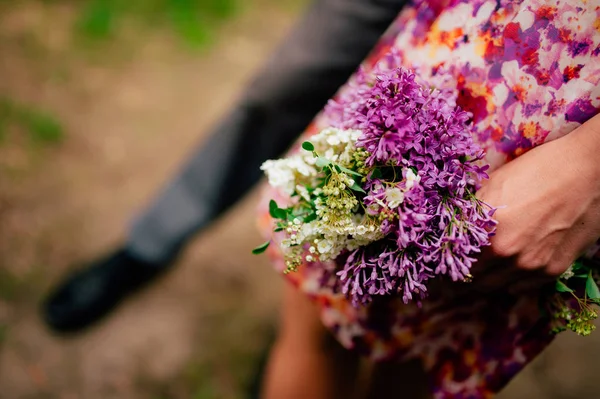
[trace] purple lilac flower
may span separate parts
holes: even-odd
[[[380,226],[386,237],[367,246],[361,247],[338,259],[337,279],[327,279],[329,285],[334,280],[335,289],[348,296],[356,306],[368,304],[374,296],[400,295],[405,303],[414,300],[419,301],[427,295],[427,281],[438,276],[446,276],[455,282],[467,279],[476,255],[483,246],[489,245],[489,238],[494,230],[493,209],[474,197],[480,181],[486,177],[487,166],[480,165],[485,153],[473,140],[468,125],[471,115],[456,106],[456,93],[450,89],[431,90],[418,84],[413,73],[403,68],[382,68],[370,72],[360,70],[350,88],[328,104],[325,111],[335,127],[346,129],[359,129],[363,132],[356,145],[369,153],[366,162],[369,167],[400,168],[405,172],[409,166],[418,170],[420,182],[405,193],[403,204],[392,210],[383,207],[385,192],[383,178],[369,175],[363,187],[368,191],[363,201],[367,214],[376,215],[382,212],[393,213],[393,218],[384,219]],[[391,54],[391,65],[401,65]],[[435,76],[441,82],[445,77]],[[403,181],[393,183],[402,186]]]

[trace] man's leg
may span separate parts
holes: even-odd
[[[336,91],[349,77],[399,12],[405,0],[321,0],[314,3],[288,38],[271,58],[263,70],[248,88],[233,111],[215,129],[207,143],[194,154],[179,174],[135,222],[126,245],[108,257],[97,262],[90,268],[73,276],[50,297],[45,309],[47,322],[57,330],[73,330],[86,326],[108,312],[125,296],[156,276],[160,270],[170,265],[181,247],[187,240],[235,202],[261,177],[259,167],[263,160],[280,155],[302,131]]]

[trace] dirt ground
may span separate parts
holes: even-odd
[[[205,52],[189,52],[166,32],[123,32],[126,39],[91,55],[73,51],[69,37],[73,13],[70,7],[33,3],[8,8],[0,14],[0,95],[35,104],[56,114],[65,125],[65,139],[55,145],[41,144],[18,129],[11,130],[0,144],[0,399],[90,399],[241,398],[276,317],[280,281],[263,259],[248,254],[258,240],[253,221],[254,194],[191,245],[171,273],[120,308],[118,312],[97,327],[75,337],[55,337],[45,329],[39,318],[39,303],[48,289],[79,261],[102,253],[123,239],[130,220],[175,171],[232,102],[245,83],[289,29],[298,12],[264,0],[226,24],[219,32],[217,43]],[[600,356],[600,332],[586,339],[566,334],[508,387],[501,398],[562,399],[600,396],[594,363]]]

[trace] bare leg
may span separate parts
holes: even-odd
[[[285,287],[281,315],[280,332],[272,351],[267,368],[262,395],[264,399],[429,399],[426,377],[419,362],[398,363],[392,362],[365,365],[358,355],[341,347],[322,324],[316,306],[301,292],[289,284]]]
[[[267,369],[262,398],[267,399],[347,399],[355,397],[359,368],[359,356],[341,347],[322,324],[316,306],[302,293],[289,284],[285,289],[279,336],[272,352]]]

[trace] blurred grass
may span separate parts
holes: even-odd
[[[60,121],[50,113],[37,107],[27,104],[18,102],[9,98],[4,97],[0,97],[0,143],[2,143],[6,137],[8,130],[14,127],[18,128],[22,131],[26,132],[31,143],[41,145],[55,144],[61,142],[64,137],[64,130]]]
[[[242,0],[131,0],[127,1],[113,0],[87,0],[82,5],[75,25],[77,34],[82,38],[94,41],[103,41],[114,37],[120,23],[127,17],[133,17],[139,22],[152,26],[162,26],[172,29],[183,42],[194,48],[206,46],[212,42],[214,30],[221,22],[234,15],[238,10]]]

